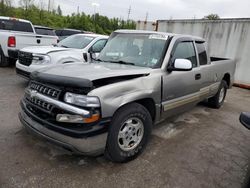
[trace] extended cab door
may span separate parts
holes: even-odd
[[[181,39],[177,40],[175,44],[171,53],[171,58],[169,63],[175,62],[175,59],[187,59],[191,61],[193,67],[191,71],[172,71],[170,72],[166,70],[166,74],[163,76],[162,81],[163,86],[162,91],[162,112],[163,118],[167,117],[186,110],[192,106],[194,106],[199,100],[199,95],[201,74],[200,69],[198,65],[198,59],[196,53],[194,41],[191,39],[184,38],[186,39]]]
[[[209,55],[208,57],[206,46],[206,42],[201,40],[196,40],[195,43],[197,51],[198,57],[201,73],[201,85],[200,96],[200,100],[202,100],[210,96],[215,94],[217,92],[220,82],[218,82],[218,77],[216,73],[214,71],[212,66],[210,62]]]

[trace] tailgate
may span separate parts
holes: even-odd
[[[57,37],[55,36],[49,36],[33,34],[15,34],[16,40],[16,49],[21,49],[25,47],[32,46],[43,46],[52,45],[57,43]]]

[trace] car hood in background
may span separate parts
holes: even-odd
[[[21,50],[21,51],[37,54],[46,54],[54,52],[66,51],[79,50],[79,49],[68,48],[53,46],[33,46],[31,47],[26,47],[22,49]]]

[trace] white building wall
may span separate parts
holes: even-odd
[[[208,42],[208,49],[211,56],[225,57],[235,59],[237,62],[235,77],[235,83],[242,84],[250,86],[250,19],[221,19],[216,21],[204,20],[159,20],[156,27],[150,27],[153,22],[147,23],[149,26],[142,25],[138,25],[138,29],[150,28],[146,30],[153,30],[157,29],[157,31],[170,32],[172,33],[187,34],[198,36],[205,38]]]

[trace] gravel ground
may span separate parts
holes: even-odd
[[[0,146],[1,150],[0,159],[0,187],[113,187],[177,187],[181,188],[185,187],[192,188],[200,187],[204,188],[219,187],[234,188],[241,187],[248,178],[247,173],[250,155],[250,132],[240,125],[238,118],[241,111],[250,111],[250,91],[238,88],[234,88],[229,91],[224,106],[218,110],[199,105],[188,112],[172,118],[154,128],[151,140],[147,148],[142,155],[135,160],[125,164],[115,164],[105,160],[102,156],[97,158],[93,158],[82,156],[77,156],[70,153],[49,143],[42,141],[27,133],[18,120],[18,112],[20,111],[19,102],[23,95],[24,89],[27,85],[26,81],[16,76],[13,68],[1,68],[0,73]]]

